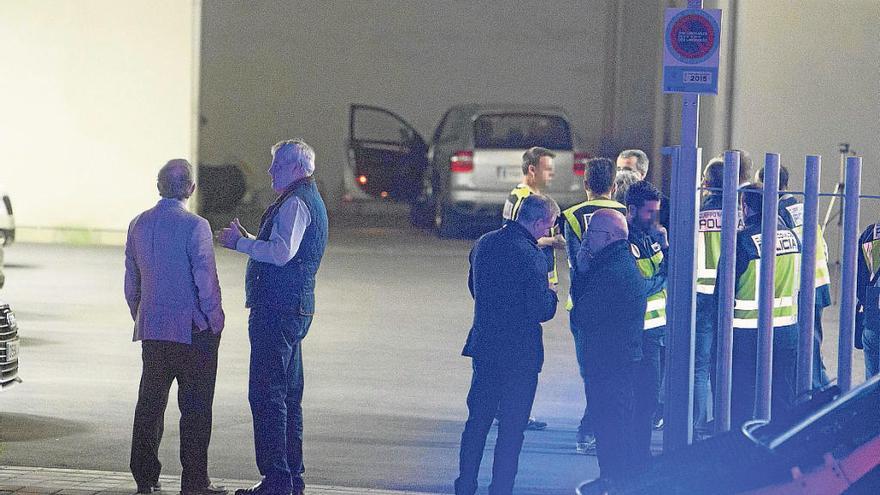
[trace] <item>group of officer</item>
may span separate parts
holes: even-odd
[[[546,266],[546,294],[540,293],[540,309],[532,312],[531,320],[518,325],[523,332],[537,332],[540,345],[541,323],[553,317],[558,284],[557,251],[564,249],[568,255],[571,285],[566,303],[587,405],[577,431],[576,452],[598,455],[602,479],[622,478],[647,465],[651,457],[652,418],[661,408],[666,325],[668,226],[668,200],[647,180],[648,158],[641,150],[625,150],[614,162],[603,157],[588,161],[584,175],[585,200],[560,212],[545,192],[554,175],[552,151],[535,147],[523,154],[523,180],[511,193],[503,208],[504,227],[479,239],[471,255],[470,289],[475,300],[475,320],[463,354],[474,358],[474,379],[468,399],[470,415],[462,437],[461,475],[456,482],[456,493],[473,493],[485,438],[494,417],[500,422],[491,493],[505,493],[512,488],[524,429],[541,429],[547,425],[529,416],[535,390],[530,377],[524,391],[517,391],[503,374],[517,367],[509,362],[499,369],[497,360],[489,366],[487,333],[494,339],[520,339],[522,334],[505,334],[499,321],[489,323],[484,314],[491,308],[502,312],[505,304],[526,305],[507,296],[501,305],[489,282],[475,283],[490,265],[498,277],[501,270],[522,270],[522,264],[507,267],[500,257],[489,258],[485,253],[504,251],[500,246],[488,247],[493,237],[503,244],[501,232],[531,231],[535,257]],[[752,177],[749,153],[741,152],[740,187],[735,277],[732,418],[738,424],[755,417],[755,387],[758,328],[758,292],[761,257],[763,169]],[[714,383],[718,305],[716,282],[721,250],[723,160],[720,155],[710,160],[703,172],[703,198],[700,205],[697,249],[694,426],[697,440],[710,435],[710,384]],[[788,191],[788,170],[781,166],[775,259],[773,319],[773,417],[784,416],[796,403],[796,369],[798,346],[797,305],[803,230],[803,205]],[[880,371],[880,311],[873,311],[880,293],[880,224],[873,224],[861,235],[858,282],[862,336],[856,344],[864,344],[868,376]],[[821,356],[822,310],[831,304],[827,249],[820,228],[817,249],[813,388],[818,389],[829,384]],[[553,218],[542,218],[538,228],[534,211],[523,222],[523,211],[546,204],[542,211]],[[543,361],[543,348],[539,345],[540,360],[529,369],[535,383]],[[481,384],[477,375],[493,376],[492,381]],[[628,256],[619,257],[624,246]]]
[[[567,303],[586,397],[596,397],[579,430],[576,449],[583,453],[597,452],[604,477],[625,473],[627,463],[645,464],[650,457],[652,420],[659,403],[665,327],[667,233],[661,222],[661,193],[645,179],[648,165],[647,155],[637,150],[623,152],[616,163],[600,157],[587,163],[584,182],[587,200],[561,212],[545,192],[554,175],[552,151],[533,147],[523,155],[523,181],[511,193],[503,208],[504,226],[480,238],[470,254],[469,288],[475,301],[474,321],[462,354],[473,358],[473,376],[468,399],[469,416],[462,437],[459,478],[455,482],[456,493],[473,493],[488,429],[495,417],[499,423],[490,493],[510,493],[516,471],[525,428],[539,429],[546,425],[529,417],[543,358],[540,325],[555,314],[558,288],[557,249],[568,250],[572,284]],[[623,192],[624,204],[614,200],[618,171],[639,177]],[[602,309],[600,316],[590,309]]]

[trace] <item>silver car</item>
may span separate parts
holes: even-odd
[[[345,181],[347,193],[351,196],[372,196],[410,203],[412,223],[424,227],[436,227],[441,237],[455,237],[477,225],[498,225],[504,203],[511,190],[522,181],[521,157],[529,147],[540,146],[555,151],[555,176],[548,192],[563,208],[584,200],[582,179],[589,154],[577,150],[570,120],[560,107],[499,104],[470,104],[453,106],[442,116],[429,144],[411,125],[394,113],[381,108],[353,104],[350,114],[349,163]]]

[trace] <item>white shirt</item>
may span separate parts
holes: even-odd
[[[247,237],[240,238],[236,244],[236,250],[245,254],[257,261],[273,264],[277,266],[282,266],[289,262],[297,253],[305,231],[312,221],[306,204],[297,196],[291,196],[280,206],[272,221],[272,228],[269,240],[265,241]]]

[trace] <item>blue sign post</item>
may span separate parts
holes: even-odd
[[[717,93],[718,58],[720,38],[720,10],[702,10],[702,0],[688,0],[688,9],[666,9],[663,92],[682,93],[681,146],[672,170],[669,293],[667,310],[669,343],[668,348],[665,412],[667,424],[664,434],[664,451],[670,451],[687,445],[692,442],[695,317],[696,289],[695,285],[697,216],[700,151],[698,147],[699,93]]]

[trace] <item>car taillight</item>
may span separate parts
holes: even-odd
[[[474,168],[473,157],[473,151],[466,150],[462,151],[456,151],[450,159],[450,171],[454,173],[467,173],[472,172]]]
[[[583,152],[575,152],[574,155],[573,167],[573,171],[574,175],[581,176],[585,176],[586,165],[591,156],[589,153]]]

